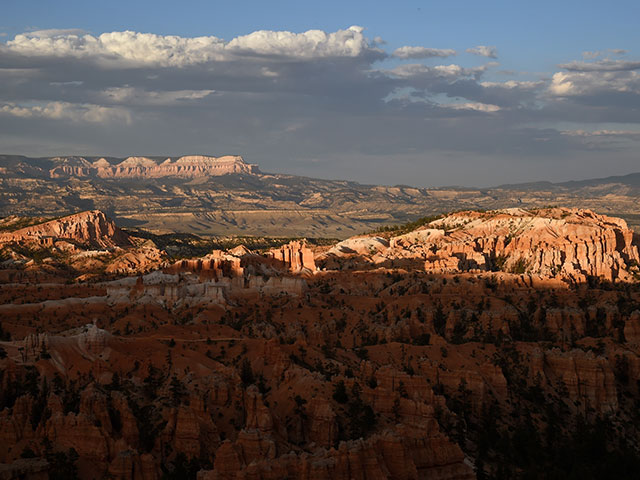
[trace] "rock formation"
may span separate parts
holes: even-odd
[[[0,480],[15,480],[19,479],[30,480],[49,480],[49,473],[48,475],[49,465],[45,459],[37,458],[32,459],[19,459],[10,464],[0,464]]]
[[[167,269],[168,272],[190,272],[197,273],[209,278],[232,277],[242,276],[245,273],[242,265],[242,258],[247,252],[243,249],[236,248],[234,252],[226,252],[219,250],[215,250],[204,257],[193,259],[187,259],[176,262]]]
[[[290,453],[274,459],[251,462],[252,457],[246,458],[230,443],[223,444],[218,451],[216,457],[215,470],[208,472],[203,471],[198,474],[198,480],[221,480],[243,478],[270,480],[285,478],[300,480],[311,478],[319,480],[346,479],[371,480],[428,478],[454,480],[472,479],[476,477],[471,468],[463,462],[464,457],[460,449],[443,438],[436,440],[424,436],[424,432],[401,426],[395,430],[389,430],[373,436],[366,440],[358,440],[340,443],[337,449],[321,450],[313,455],[297,455]]]
[[[118,228],[103,212],[96,210],[78,213],[36,225],[16,230],[9,233],[0,233],[0,245],[11,242],[25,242],[45,246],[53,246],[57,240],[68,240],[94,248],[112,248],[118,246],[132,246],[128,235]]]
[[[586,471],[602,471],[615,478],[631,478],[640,468],[640,429],[636,403],[640,390],[640,284],[637,280],[637,237],[620,221],[581,210],[554,209],[541,211],[459,212],[409,231],[355,237],[325,248],[294,242],[261,254],[242,247],[167,262],[150,241],[128,236],[133,245],[117,245],[117,232],[90,211],[92,226],[75,227],[66,220],[23,228],[24,238],[46,238],[44,231],[58,235],[45,260],[22,249],[22,260],[6,259],[0,269],[0,466],[14,475],[47,473],[60,478],[62,467],[76,467],[80,478],[108,477],[153,480],[163,476],[208,479],[469,479],[477,476],[504,478],[570,476],[577,458]],[[105,242],[102,250],[89,250],[79,240]],[[126,168],[142,168],[147,161],[133,158]],[[142,249],[150,249],[149,262],[135,260]],[[37,458],[25,468],[21,456]],[[25,225],[13,217],[6,225]]]
[[[57,165],[48,171],[51,178],[78,177],[123,178],[146,178],[179,177],[188,178],[234,174],[259,174],[258,166],[245,163],[241,156],[228,156],[216,157],[197,155],[179,157],[175,160],[168,158],[160,163],[147,157],[129,157],[120,163],[113,165],[103,158],[92,163],[81,157],[57,157],[52,160]]]
[[[391,238],[389,248],[385,248],[384,241],[373,237],[363,237],[343,242],[324,254],[321,259],[328,268],[336,268],[335,258],[365,257],[357,265],[364,264],[402,267],[410,264],[423,263],[425,270],[438,273],[457,272],[504,271],[521,274],[525,273],[566,279],[577,282],[585,281],[589,277],[600,277],[609,281],[633,279],[639,261],[638,238],[627,226],[624,220],[597,214],[588,210],[555,208],[535,211],[516,209],[487,212],[460,212],[443,217],[407,234]]]
[[[273,249],[268,253],[270,257],[280,262],[287,267],[293,272],[299,272],[305,270],[309,272],[313,272],[317,269],[314,260],[314,255],[305,242],[296,241],[292,241],[278,249]]]

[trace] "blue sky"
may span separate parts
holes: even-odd
[[[125,155],[129,154],[240,153],[267,170],[380,183],[492,185],[500,182],[579,178],[637,170],[640,125],[639,2],[503,2],[302,2],[284,1],[226,2],[112,1],[108,2],[4,0],[0,30],[0,151],[35,155],[70,153]],[[169,35],[187,39],[214,36],[229,43],[240,42],[244,50],[215,57],[211,52],[220,45],[206,46],[208,50],[171,52],[163,37]],[[251,34],[261,30],[301,33],[314,29],[328,34],[325,54],[303,50],[304,35],[281,40]],[[127,31],[155,34],[154,38],[118,36],[117,42],[132,42],[130,46],[92,46],[102,33]],[[494,47],[496,52],[484,57],[466,51],[478,46]],[[346,51],[334,42],[360,42],[356,50]],[[419,47],[423,53],[400,54],[400,47]],[[154,61],[141,57],[146,48],[154,49]],[[353,24],[365,28],[361,33],[348,30]],[[156,57],[165,54],[176,62]],[[271,42],[269,50],[259,42]],[[64,48],[52,47],[62,40]],[[81,37],[81,46],[71,36]]]

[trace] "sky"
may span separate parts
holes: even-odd
[[[128,156],[132,155],[239,154],[265,171],[390,185],[403,184],[424,187],[449,185],[484,186],[543,180],[560,181],[640,172],[640,1],[535,1],[364,2],[238,1],[147,1],[3,0],[0,21],[0,152],[33,156],[80,155]]]

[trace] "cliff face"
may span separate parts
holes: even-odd
[[[426,269],[437,269],[439,262],[458,259],[457,270],[474,270],[499,269],[516,273],[534,273],[546,276],[557,276],[583,282],[587,276],[601,277],[607,280],[628,280],[632,278],[628,270],[632,263],[639,261],[637,241],[634,244],[634,232],[628,229],[624,220],[597,214],[588,210],[566,209],[552,209],[533,212],[516,209],[501,212],[454,214],[432,223],[434,228],[454,228],[433,242],[436,248],[434,256],[425,260]],[[394,244],[403,245],[403,238],[398,238]]]
[[[201,277],[217,278],[224,277],[236,277],[244,275],[244,269],[242,265],[242,257],[248,253],[236,247],[235,252],[226,252],[219,250],[215,250],[204,257],[196,259],[183,260],[176,262],[165,270],[172,273],[185,272],[199,273]]]
[[[381,243],[373,243],[375,238],[360,238],[358,244],[366,243],[371,251],[334,249],[322,258],[331,266],[339,256],[347,259],[355,254],[362,256],[364,262],[379,265],[400,267],[422,263],[425,270],[438,273],[459,272],[502,271],[521,274],[525,273],[562,278],[578,282],[585,281],[589,276],[600,277],[606,280],[631,280],[640,259],[638,251],[638,236],[628,228],[624,220],[597,214],[588,210],[554,208],[530,212],[518,208],[488,212],[465,212],[455,213],[434,221],[423,227],[406,234],[391,238],[388,249]]]
[[[310,248],[303,242],[297,241],[293,241],[277,249],[273,249],[267,254],[276,260],[293,272],[298,272],[305,271],[310,273],[315,272],[316,268],[314,259],[314,255]]]
[[[236,173],[247,174],[256,174],[260,172],[257,166],[245,163],[241,156],[228,156],[216,157],[196,155],[179,157],[176,161],[169,158],[160,163],[145,157],[129,157],[117,165],[112,165],[103,158],[92,163],[80,157],[62,158],[53,159],[58,165],[49,170],[49,178],[82,177],[119,178],[148,178],[177,177],[188,178],[223,175]]]
[[[35,243],[44,246],[52,246],[56,240],[70,240],[74,242],[96,248],[112,248],[118,246],[132,246],[128,235],[118,228],[103,212],[96,210],[79,213],[7,233],[0,233],[0,243],[19,242]]]

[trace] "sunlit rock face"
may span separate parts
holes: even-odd
[[[99,210],[93,210],[79,213],[21,229],[8,233],[0,233],[0,244],[12,242],[24,242],[38,244],[45,246],[53,246],[57,240],[69,240],[84,245],[100,248],[111,248],[119,246],[131,246],[132,244],[127,234],[118,228],[115,223]]]
[[[49,170],[49,178],[82,177],[121,178],[145,178],[178,177],[188,178],[234,174],[253,174],[260,173],[257,165],[247,164],[241,156],[226,156],[218,157],[198,155],[184,156],[174,160],[170,158],[160,162],[146,157],[129,157],[114,166],[105,159],[100,159],[92,163],[81,157],[58,157],[52,160],[58,165]]]
[[[267,255],[280,262],[292,272],[301,272],[305,271],[310,273],[315,271],[316,267],[312,250],[303,242],[297,241],[293,241],[277,249],[272,249]]]
[[[597,214],[589,210],[555,208],[533,211],[510,209],[487,212],[461,212],[445,216],[413,231],[390,239],[388,248],[377,237],[362,237],[342,242],[321,257],[320,262],[330,267],[336,263],[336,259],[343,258],[342,266],[355,257],[363,258],[361,263],[399,267],[421,263],[426,271],[437,273],[499,271],[561,278],[576,282],[583,282],[589,277],[598,277],[610,281],[627,281],[633,278],[632,271],[639,261],[638,238],[622,219]]]

